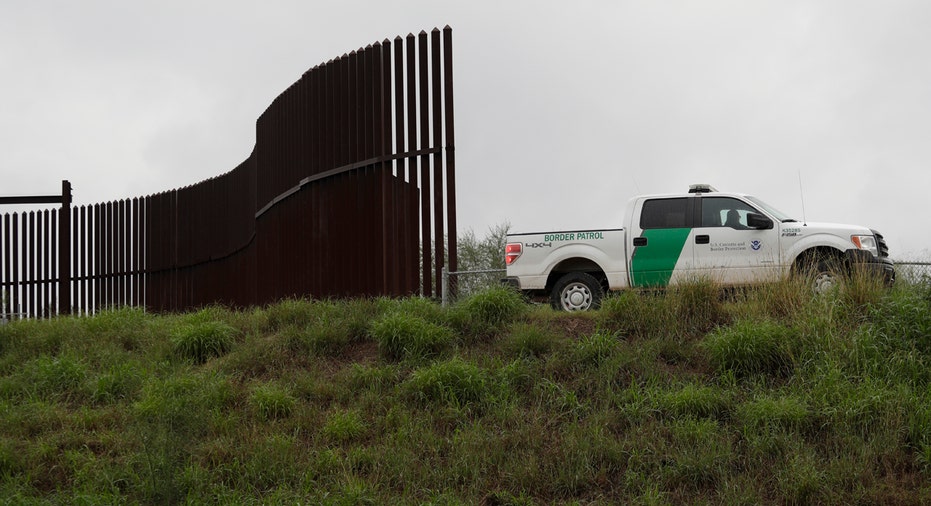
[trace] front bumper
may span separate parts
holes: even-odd
[[[851,270],[859,270],[868,274],[880,277],[886,286],[891,286],[895,283],[896,275],[894,263],[887,257],[877,257],[868,251],[857,249],[851,249],[846,251],[847,259],[847,263]]]

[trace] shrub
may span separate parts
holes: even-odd
[[[142,308],[122,307],[101,311],[93,316],[81,320],[87,332],[96,339],[110,340],[115,338],[123,343],[127,349],[133,349],[135,344],[146,335],[152,317],[146,314]]]
[[[718,329],[706,337],[702,344],[709,355],[711,363],[717,367],[719,371],[731,371],[738,376],[743,376],[760,373],[774,375],[781,375],[791,371],[793,364],[793,352],[798,340],[797,332],[790,328],[768,320],[760,321],[741,320],[729,327]]]
[[[743,424],[745,428],[758,430],[777,427],[791,429],[800,429],[808,425],[812,418],[812,413],[804,399],[792,396],[768,396],[759,396],[752,400],[739,405],[736,410],[736,416]]]
[[[479,404],[488,400],[490,393],[490,386],[486,371],[471,363],[456,358],[449,361],[435,364],[415,371],[405,384],[405,388],[419,400],[423,402],[438,402],[456,407],[474,404]]]
[[[615,335],[602,331],[598,331],[592,335],[582,338],[575,347],[575,355],[578,364],[583,367],[592,366],[596,366],[600,364],[615,353],[618,348],[618,339]]]
[[[664,481],[670,488],[682,485],[698,488],[703,487],[715,487],[723,477],[727,476],[733,457],[732,443],[716,421],[703,418],[693,418],[687,417],[670,423],[670,427],[674,442],[668,457],[670,465],[661,471]]]
[[[520,393],[529,391],[534,385],[538,377],[538,373],[534,366],[534,364],[526,359],[518,359],[506,364],[498,367],[493,374],[493,381],[500,386],[500,390],[502,397],[515,396]]]
[[[722,287],[715,282],[704,280],[696,280],[676,285],[669,289],[666,295],[670,307],[675,315],[674,324],[680,335],[702,334],[725,322],[727,318],[724,305],[721,301]]]
[[[340,321],[329,322],[321,321],[301,328],[290,326],[281,331],[288,348],[294,351],[309,351],[326,356],[338,356],[347,346],[351,341],[351,337],[344,322]]]
[[[631,290],[610,295],[603,300],[598,318],[601,327],[628,337],[649,337],[668,334],[674,327],[674,317],[664,293],[642,292]]]
[[[692,384],[688,384],[678,390],[667,392],[659,397],[659,408],[674,418],[692,417],[703,418],[707,417],[720,418],[727,414],[730,408],[730,400],[727,393],[719,388],[710,386],[699,386]]]
[[[179,502],[186,492],[180,476],[190,459],[193,442],[203,437],[209,428],[208,419],[227,405],[231,397],[228,382],[219,377],[174,376],[164,380],[154,380],[145,385],[140,400],[133,404],[135,426],[132,432],[138,438],[141,449],[130,464],[138,469],[143,480],[140,484],[146,503],[172,504]]]
[[[844,302],[856,309],[871,307],[879,302],[885,295],[887,290],[881,278],[873,274],[867,269],[855,265],[850,275],[844,284],[844,288],[841,294]]]
[[[4,358],[2,365],[6,368],[18,368],[25,361],[44,355],[54,356],[59,354],[63,348],[63,343],[74,339],[75,333],[73,325],[69,325],[69,320],[62,318],[50,320],[39,320],[27,319],[14,321],[0,326],[0,357]]]
[[[362,436],[365,430],[365,424],[359,412],[354,410],[342,411],[344,410],[337,410],[329,415],[322,429],[323,435],[330,440],[343,443],[355,440]]]
[[[897,291],[880,304],[874,306],[870,313],[871,328],[881,336],[884,345],[888,347],[900,347],[906,349],[913,348],[926,355],[931,355],[931,300],[923,296],[919,290]]]
[[[344,301],[340,303],[340,309],[337,314],[338,318],[342,320],[350,340],[357,341],[363,340],[370,335],[370,330],[372,323],[380,319],[385,313],[389,311],[391,299],[381,298],[358,298]]]
[[[703,333],[727,321],[729,317],[724,304],[721,299],[722,289],[718,284],[709,281],[697,280],[670,287],[666,290],[641,292],[630,290],[608,296],[602,303],[599,319],[601,327],[615,331],[625,336],[639,337],[690,336]]]
[[[22,471],[25,466],[23,464],[24,457],[17,447],[22,444],[5,436],[0,439],[0,478],[5,479]]]
[[[768,283],[729,289],[730,311],[735,319],[772,319],[778,321],[796,318],[807,307],[811,304],[813,297],[810,285],[803,279],[799,277],[792,277]]]
[[[208,413],[221,411],[228,406],[232,398],[232,394],[228,380],[218,375],[195,376],[178,375],[162,380],[154,379],[143,386],[140,400],[132,405],[139,419],[147,423],[165,421],[174,428],[183,428],[194,429],[199,432],[206,429],[201,422]]]
[[[307,299],[284,299],[275,304],[271,305],[266,308],[267,323],[269,330],[275,331],[288,326],[295,326],[302,327],[312,322],[316,316],[319,308],[315,307],[315,302]]]
[[[172,342],[175,354],[181,357],[193,360],[196,364],[202,364],[210,358],[225,355],[232,347],[236,330],[227,324],[216,321],[207,321],[179,325],[173,333]]]
[[[541,326],[527,323],[518,323],[512,327],[503,343],[504,350],[509,356],[524,357],[539,357],[549,352],[556,342],[556,337],[553,332]]]
[[[2,356],[12,343],[15,335],[13,331],[11,326],[4,323],[0,325],[0,356]]]
[[[917,447],[915,451],[915,463],[925,472],[931,471],[931,441],[928,437],[917,443]]]
[[[289,417],[293,413],[296,403],[296,399],[288,390],[273,384],[263,384],[254,388],[250,397],[250,402],[260,418],[267,420],[271,420]]]
[[[535,391],[548,408],[560,417],[564,417],[570,419],[578,419],[582,414],[586,406],[584,402],[580,400],[576,391],[561,383],[544,378],[536,384]]]
[[[111,364],[106,372],[98,377],[93,383],[93,389],[90,397],[96,402],[102,403],[111,402],[127,398],[133,395],[141,387],[142,381],[141,373],[132,365],[127,363],[120,364]]]
[[[391,359],[424,359],[436,357],[449,349],[452,344],[452,331],[445,327],[430,323],[418,317],[400,313],[392,313],[375,322],[370,329],[371,334],[378,344],[380,353],[385,357]]]
[[[520,293],[509,287],[499,286],[483,290],[465,299],[457,304],[451,316],[454,322],[461,330],[476,336],[498,332],[527,311],[527,306]]]
[[[445,309],[435,301],[428,298],[416,296],[400,299],[394,302],[392,309],[394,311],[418,317],[428,322],[439,325],[445,325],[447,321]]]
[[[776,483],[781,494],[789,504],[806,504],[817,502],[814,498],[818,496],[826,481],[826,474],[814,450],[807,447],[795,447],[782,468],[776,471]]]
[[[399,370],[398,366],[392,365],[381,367],[370,366],[353,363],[349,369],[349,386],[354,390],[362,390],[381,391],[396,384],[399,378]]]
[[[33,386],[40,395],[50,395],[67,399],[73,399],[85,395],[85,385],[87,378],[87,366],[79,359],[70,355],[63,355],[56,357],[42,356],[33,363],[28,374]]]

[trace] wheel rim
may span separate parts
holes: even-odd
[[[831,273],[822,272],[816,275],[814,279],[812,288],[815,293],[820,295],[828,293],[838,285],[838,280],[837,276]]]
[[[568,285],[563,289],[561,299],[563,308],[569,311],[580,311],[589,309],[592,305],[592,293],[588,286],[580,282],[576,282]]]

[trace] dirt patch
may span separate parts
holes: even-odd
[[[553,319],[549,324],[552,329],[561,335],[575,340],[591,335],[596,331],[597,327],[596,321],[589,316],[573,315],[566,315]]]
[[[371,365],[379,360],[378,344],[373,341],[365,341],[348,344],[339,355],[339,362],[356,363],[362,365]]]

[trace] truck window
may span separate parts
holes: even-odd
[[[746,203],[738,199],[727,197],[701,197],[701,205],[702,227],[728,227],[736,229],[747,229],[747,213],[758,213],[758,210]]]
[[[653,199],[645,201],[642,207],[640,218],[640,228],[645,229],[680,228],[686,228],[686,212],[688,204],[688,198],[668,198],[664,199]]]

